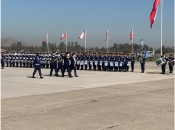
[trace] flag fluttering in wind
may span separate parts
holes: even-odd
[[[133,30],[131,30],[130,35],[130,40],[132,40],[133,36]]]
[[[155,21],[158,8],[158,7],[160,4],[160,0],[154,0],[154,2],[152,10],[150,16],[150,28],[152,28],[152,24],[153,25]]]
[[[105,41],[107,41],[108,37],[108,30],[106,33],[106,37]]]
[[[86,36],[86,31],[85,31],[77,38],[79,39],[83,39],[84,36]]]
[[[66,32],[61,36],[60,40],[63,40],[61,39],[66,38]]]

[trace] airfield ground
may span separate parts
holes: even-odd
[[[161,72],[161,68],[156,66],[155,62],[146,62],[146,70],[144,74],[140,73],[140,66],[138,61],[135,66],[135,72],[114,72],[82,71],[77,71],[79,76],[78,78],[58,77],[54,77],[44,76],[44,79],[40,79],[37,74],[35,79],[30,78],[34,69],[26,68],[11,68],[9,67],[1,70],[1,98],[2,96],[1,105],[1,126],[2,130],[174,130],[174,74],[168,74],[168,66],[166,67],[167,73],[164,75],[158,74]],[[42,69],[43,75],[49,75],[49,69]]]

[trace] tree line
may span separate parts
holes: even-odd
[[[47,44],[44,40],[41,45],[42,46],[23,46],[21,42],[18,42],[13,44],[9,47],[7,47],[1,46],[1,48],[6,50],[8,52],[19,52],[23,50],[26,52],[31,52],[35,53],[39,52],[44,53],[48,53]],[[132,45],[128,43],[121,44],[115,43],[114,42],[113,46],[112,46],[108,48],[108,52],[122,52],[131,53],[132,51]],[[72,52],[84,52],[85,48],[82,46],[77,43],[79,42],[68,42],[67,47],[67,51]],[[56,43],[50,43],[48,44],[49,48],[49,52],[55,52],[59,50],[61,52],[65,52],[66,50],[66,44],[64,42],[60,42],[59,46],[58,44],[57,46]],[[154,48],[147,46],[149,45],[144,44],[144,45],[133,44],[133,51],[135,52],[137,50],[141,51],[146,50],[152,51],[153,49]],[[107,49],[104,47],[99,48],[99,47],[95,46],[97,47],[91,47],[86,49],[87,51],[88,52],[92,52],[90,53],[97,52],[107,52]],[[163,52],[168,53],[174,53],[174,48],[173,46],[171,47],[162,46],[162,48]],[[157,53],[160,53],[160,48],[155,48]]]

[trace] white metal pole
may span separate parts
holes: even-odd
[[[163,0],[162,0],[161,5],[161,56],[162,54],[162,21],[163,9]]]
[[[67,51],[67,30],[66,32],[66,53]]]
[[[86,51],[86,29],[85,31],[85,53]]]
[[[48,39],[48,30],[47,33],[47,44],[48,52],[49,54],[49,50]]]
[[[132,54],[133,52],[133,35],[134,37],[133,27],[132,29]]]
[[[108,30],[107,34],[108,32],[107,37],[107,54],[108,52],[108,42],[109,32],[109,28]]]

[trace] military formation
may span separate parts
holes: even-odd
[[[75,52],[77,53],[69,52],[64,53],[62,52],[54,52],[51,54],[47,53],[27,54],[23,52],[21,53],[16,52],[18,53],[2,53],[1,56],[1,65],[3,69],[5,67],[3,66],[10,67],[20,67],[31,68],[35,68],[35,71],[38,70],[41,75],[41,69],[42,68],[50,68],[50,74],[48,75],[52,76],[53,71],[55,72],[55,76],[60,76],[64,77],[64,74],[67,69],[68,75],[68,76],[72,78],[71,71],[75,71],[74,72],[75,77],[78,77],[76,71],[77,70],[85,70],[104,71],[125,72],[129,71],[133,72],[134,70],[135,59],[134,54],[120,53],[89,53],[91,54],[80,52]],[[144,51],[142,54],[137,57],[140,62],[141,68],[141,73],[144,73],[145,69],[145,63],[146,57],[144,57]],[[174,58],[172,54],[171,54],[169,58],[164,55],[166,54],[164,54],[160,57],[164,57],[166,63],[169,62],[169,64],[169,70],[171,74],[173,70],[173,66],[170,63],[170,62],[174,60]],[[162,74],[166,73],[165,72],[165,68],[166,64],[165,64],[163,65],[162,66]],[[41,66],[36,69],[35,66]],[[60,71],[61,75],[58,74]],[[34,76],[36,74],[33,74],[33,78]]]

